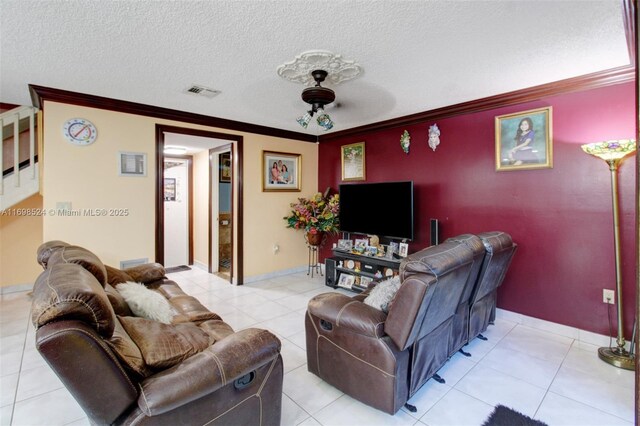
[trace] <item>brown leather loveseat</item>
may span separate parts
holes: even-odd
[[[162,266],[157,264],[144,265],[122,271],[104,265],[92,252],[57,240],[41,245],[38,251],[38,261],[45,269],[35,283],[33,294],[32,320],[36,328],[36,347],[87,414],[92,424],[165,424],[169,425],[235,424],[280,425],[283,372],[280,341],[269,331],[257,329],[247,329],[236,332],[217,315],[209,311],[194,298],[185,294],[176,283],[166,278]],[[176,314],[170,324],[133,316],[131,310],[114,286],[125,281],[143,282],[145,286],[165,297]]]
[[[486,326],[494,313],[496,288],[501,283],[516,246],[505,233],[489,233],[476,236],[466,234],[414,253],[403,260],[400,267],[400,285],[386,313],[363,302],[372,289],[353,297],[337,293],[319,294],[309,301],[305,322],[308,370],[335,387],[361,402],[391,414],[396,413],[446,362],[451,356]],[[500,252],[500,261],[487,260],[494,252]],[[479,277],[482,284],[482,290],[477,292]]]

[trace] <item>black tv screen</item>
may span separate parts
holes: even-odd
[[[374,235],[382,237],[413,240],[413,181],[399,182],[370,183],[360,184],[343,184],[339,186],[340,198],[340,211],[339,216],[341,232]]]

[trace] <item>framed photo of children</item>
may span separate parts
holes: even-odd
[[[344,181],[361,181],[366,180],[365,145],[364,141],[358,143],[341,146],[342,179]]]
[[[496,140],[495,147],[496,171],[526,170],[553,168],[552,131],[552,106],[499,116],[495,116],[495,134]]]
[[[268,151],[263,151],[262,160],[262,174],[263,192],[276,191],[301,191],[301,154],[288,153]]]

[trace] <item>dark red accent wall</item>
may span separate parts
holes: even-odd
[[[404,128],[397,128],[321,143],[319,150],[319,191],[331,186],[336,191],[341,181],[340,145],[365,141],[367,182],[413,180],[415,189],[415,239],[410,245],[410,253],[429,246],[429,218],[440,220],[442,240],[459,234],[498,230],[510,233],[519,248],[498,295],[498,306],[510,311],[602,334],[608,334],[607,305],[602,302],[602,288],[615,289],[615,279],[610,174],[605,162],[582,152],[580,144],[612,139],[635,138],[635,82],[592,90],[550,97],[523,104],[453,117],[436,121],[441,131],[441,143],[434,153],[427,144],[429,122],[406,127],[411,136],[410,154],[403,154],[399,141]],[[553,106],[553,169],[495,172],[494,116],[546,106]],[[625,160],[619,169],[625,335],[630,338],[635,308],[635,155]],[[610,305],[615,334],[615,305]],[[367,209],[375,209],[376,203],[385,200],[372,200]],[[330,249],[324,249],[323,256],[330,256]]]

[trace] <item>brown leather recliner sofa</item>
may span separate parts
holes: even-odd
[[[185,294],[177,284],[164,276],[164,268],[157,264],[143,265],[122,271],[105,265],[88,250],[59,241],[44,243],[38,250],[38,261],[45,269],[34,284],[32,314],[32,320],[36,329],[36,347],[86,413],[92,424],[116,424],[139,425],[237,424],[280,425],[283,372],[280,341],[269,331],[257,329],[248,329],[236,332],[217,315],[209,311],[194,298]],[[113,286],[126,281],[140,282],[167,298],[176,314],[171,325],[133,316],[127,304]]]
[[[396,413],[446,362],[454,353],[468,342],[471,322],[481,324],[491,315],[491,303],[495,304],[495,289],[502,281],[509,262],[485,262],[489,253],[482,234],[475,236],[466,234],[450,239],[439,245],[430,247],[413,254],[403,260],[400,267],[401,284],[386,313],[362,302],[370,291],[351,297],[336,293],[327,293],[316,296],[309,302],[305,321],[308,370],[357,400],[391,414]],[[514,252],[515,246],[508,235],[503,233],[489,233],[485,240],[499,239],[507,254],[509,242]],[[477,292],[478,277],[482,277],[488,290],[482,294]],[[506,269],[500,273],[491,272],[493,267]]]

